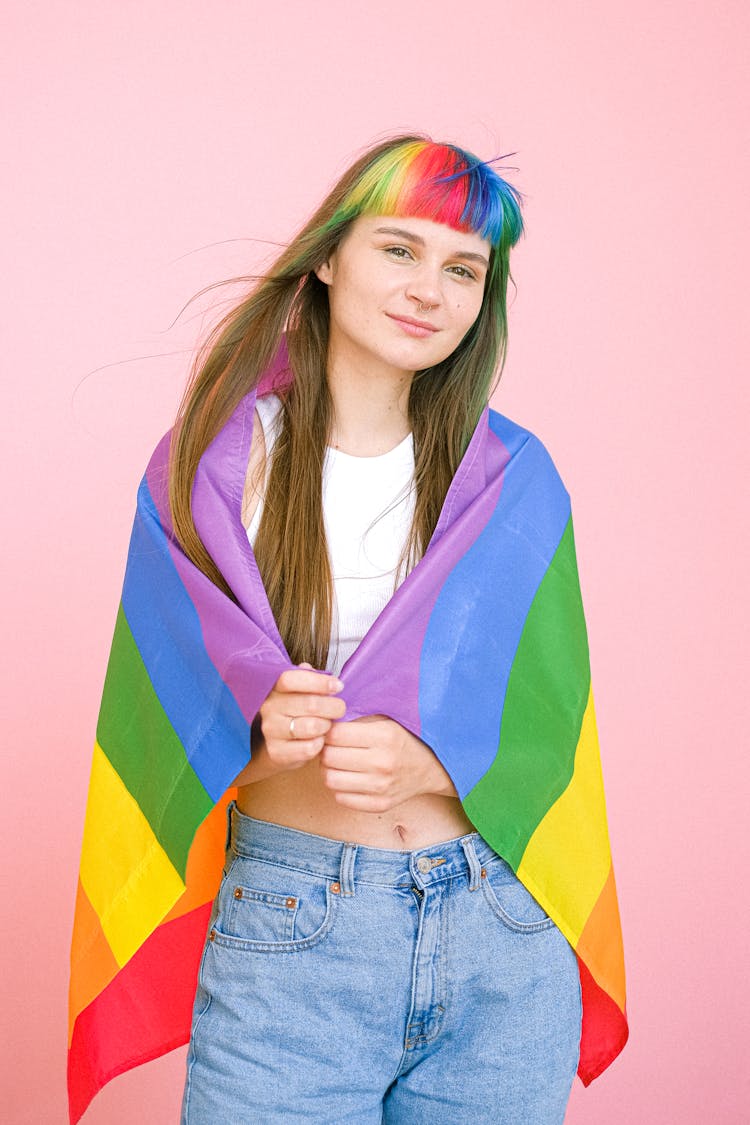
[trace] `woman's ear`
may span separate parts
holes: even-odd
[[[331,254],[327,260],[314,269],[314,273],[321,282],[327,285],[331,285],[333,278],[333,271],[332,266],[333,254]]]

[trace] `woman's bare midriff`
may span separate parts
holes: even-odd
[[[341,841],[394,850],[412,851],[464,835],[475,830],[456,797],[428,794],[412,798],[383,813],[364,812],[348,809],[337,803],[322,781],[318,762],[314,760],[301,768],[278,774],[259,782],[239,788],[237,802],[240,811],[252,817]]]

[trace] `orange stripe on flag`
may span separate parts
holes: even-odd
[[[97,916],[79,880],[76,902],[71,957],[71,973],[69,999],[69,1042],[72,1035],[74,1022],[80,1012],[101,992],[117,973],[119,967],[102,930]]]
[[[620,940],[620,921],[613,869],[610,865],[609,875],[578,942],[576,952],[586,963],[597,984],[609,994],[621,1011],[625,1012],[625,977],[623,952]]]
[[[79,880],[77,896],[71,954],[71,974],[69,1004],[69,1043],[76,1018],[113,979],[119,968],[99,921],[82,885]],[[198,828],[189,854],[186,874],[187,889],[162,921],[170,922],[212,901],[218,889],[223,865],[226,834],[226,810],[229,803],[236,795],[236,790],[229,790]]]
[[[236,797],[236,790],[231,788],[206,817],[196,832],[188,857],[186,873],[186,889],[165,918],[165,922],[176,919],[213,900],[218,889],[223,868],[227,827],[226,809],[230,801]]]

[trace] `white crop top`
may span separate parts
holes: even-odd
[[[385,454],[371,457],[357,457],[328,447],[324,459],[322,493],[325,532],[333,577],[334,615],[327,671],[338,673],[392,596],[397,585],[396,572],[413,519],[415,495],[413,439],[410,433],[400,444]],[[281,403],[276,395],[268,395],[257,400],[256,407],[263,429],[266,447],[266,484],[272,448],[278,432]],[[254,544],[264,506],[260,501],[247,530],[250,543]]]

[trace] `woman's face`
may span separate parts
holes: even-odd
[[[337,365],[354,364],[364,373],[368,368],[409,374],[439,363],[453,352],[474,323],[480,311],[490,254],[490,242],[473,233],[466,233],[423,218],[396,218],[389,216],[359,216],[328,260],[314,272],[328,287],[330,311],[330,355]]]

